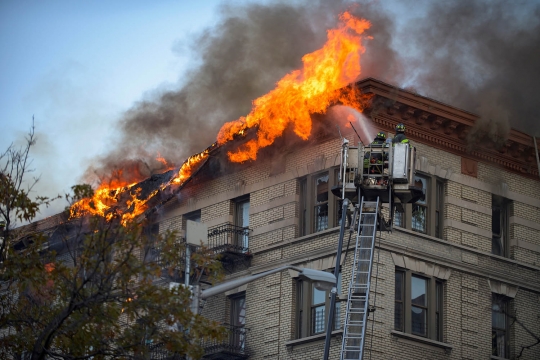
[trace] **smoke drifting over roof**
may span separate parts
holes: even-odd
[[[374,77],[401,87],[411,87],[421,94],[479,114],[483,119],[479,124],[496,138],[503,136],[509,127],[539,135],[539,115],[534,103],[540,78],[540,4],[528,1],[516,2],[477,0],[464,0],[448,2],[425,2],[425,7],[403,18],[384,7],[394,5],[388,2],[306,1],[287,3],[225,5],[220,8],[220,22],[195,37],[190,45],[192,51],[200,57],[199,65],[183,76],[179,90],[165,92],[135,104],[120,121],[121,137],[107,157],[100,159],[87,171],[86,180],[94,173],[110,174],[112,169],[124,169],[123,176],[129,177],[132,171],[144,177],[164,169],[155,159],[159,152],[168,162],[178,165],[191,154],[201,151],[214,141],[221,124],[249,113],[252,100],[270,91],[281,77],[300,66],[302,56],[319,48],[326,40],[326,29],[334,26],[341,11],[352,8],[352,13],[373,22],[369,34],[373,36],[362,59],[362,77]],[[130,170],[123,167],[124,163],[130,164]],[[408,6],[400,6],[409,12]]]
[[[510,127],[534,135],[540,135],[540,113],[536,104],[540,83],[540,3],[531,1],[515,1],[461,0],[456,1],[433,2],[423,18],[413,21],[405,27],[405,31],[412,47],[416,49],[414,59],[404,59],[407,68],[413,76],[410,82],[424,95],[438,99],[450,104],[479,114],[482,119],[476,128],[483,128],[494,137],[504,134]]]

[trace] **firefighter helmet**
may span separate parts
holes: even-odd
[[[386,138],[386,136],[384,132],[378,132],[376,138],[379,138],[385,140]]]
[[[396,132],[405,132],[405,125],[403,123],[399,123],[396,127]]]

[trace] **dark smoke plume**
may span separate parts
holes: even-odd
[[[292,70],[300,67],[302,56],[321,47],[326,39],[326,30],[336,24],[339,13],[346,9],[372,22],[370,33],[374,38],[366,44],[367,49],[362,59],[362,77],[374,77],[401,87],[413,88],[421,94],[481,115],[477,129],[498,141],[505,138],[509,127],[539,135],[539,115],[535,105],[540,78],[540,5],[534,2],[467,0],[428,2],[406,1],[400,3],[402,11],[410,12],[404,21],[392,7],[400,2],[344,1],[304,1],[262,4],[224,5],[220,7],[220,21],[194,38],[190,46],[199,59],[199,65],[184,75],[178,90],[165,92],[135,104],[119,122],[121,137],[108,156],[97,160],[87,171],[86,178],[95,173],[106,175],[114,173],[135,180],[166,169],[155,159],[159,152],[169,163],[178,165],[189,156],[202,150],[213,142],[222,124],[249,113],[253,100],[271,90],[279,79]]]
[[[348,1],[306,1],[289,3],[281,2],[269,4],[225,5],[220,7],[220,20],[218,24],[195,37],[190,45],[192,50],[200,58],[200,65],[183,76],[181,87],[175,91],[168,91],[134,105],[120,121],[121,138],[109,154],[91,165],[85,175],[86,182],[96,174],[103,179],[113,172],[123,178],[141,180],[141,176],[165,170],[155,159],[158,152],[171,163],[179,165],[189,156],[202,150],[215,141],[217,133],[224,122],[234,120],[250,112],[253,100],[271,90],[279,79],[291,71],[300,67],[302,56],[321,47],[326,39],[326,30],[337,23],[339,13],[352,7]],[[373,23],[372,35],[377,39],[371,43],[380,54],[390,60],[396,56],[390,46],[392,22],[379,8],[372,5],[352,8],[352,12],[367,18],[366,13],[373,13],[369,18]],[[392,61],[381,63],[372,58],[366,64],[381,72],[388,70]],[[133,168],[133,163],[138,163],[137,169]]]
[[[477,122],[473,135],[484,133],[496,142],[504,141],[509,129],[513,128],[534,135],[540,135],[540,115],[537,104],[540,81],[540,5],[537,1],[467,0],[433,2],[422,19],[416,19],[406,26],[401,35],[405,34],[414,52],[414,59],[404,59],[408,72],[414,76],[409,79],[422,94],[478,114],[482,119]]]

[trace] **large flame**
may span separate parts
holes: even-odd
[[[340,17],[340,27],[328,31],[328,38],[323,48],[303,56],[303,69],[293,71],[278,81],[275,89],[254,101],[252,110],[247,116],[223,125],[218,134],[218,144],[224,144],[249,128],[258,127],[256,138],[248,141],[235,151],[228,152],[230,161],[239,162],[256,159],[259,150],[272,144],[276,138],[281,136],[287,127],[291,126],[296,134],[306,141],[310,135],[312,124],[310,115],[316,113],[325,113],[329,106],[339,102],[362,110],[365,98],[352,87],[344,88],[357,79],[361,72],[360,57],[365,50],[362,44],[363,34],[371,25],[367,20],[356,18],[346,11]]]
[[[253,109],[247,116],[223,125],[218,134],[217,142],[202,152],[188,158],[182,165],[175,176],[168,183],[163,184],[144,199],[139,199],[141,190],[135,187],[136,183],[121,181],[100,185],[91,199],[82,199],[71,207],[71,217],[89,214],[101,215],[109,219],[119,215],[123,224],[143,213],[148,207],[148,201],[158,192],[170,186],[181,186],[200,168],[209,155],[212,148],[230,141],[237,136],[243,136],[248,128],[257,128],[256,137],[246,142],[235,151],[228,152],[229,159],[234,162],[241,162],[256,159],[259,149],[269,146],[290,126],[300,138],[307,140],[312,132],[311,113],[325,113],[331,105],[340,103],[354,107],[362,111],[369,96],[359,93],[354,86],[346,86],[356,80],[361,73],[360,56],[365,50],[362,44],[363,39],[371,38],[363,34],[371,25],[369,21],[357,18],[346,12],[340,16],[340,26],[327,32],[328,39],[323,48],[303,57],[303,68],[290,73],[277,82],[276,88],[253,102]],[[159,153],[156,159],[168,168],[172,167]]]
[[[148,209],[148,201],[154,197],[158,192],[172,185],[182,185],[202,165],[202,161],[209,157],[210,149],[216,145],[214,144],[202,152],[188,158],[182,165],[174,177],[169,181],[150,193],[146,198],[139,198],[141,189],[135,187],[138,183],[126,184],[122,184],[118,179],[112,183],[102,183],[94,193],[93,198],[86,198],[79,201],[72,205],[70,209],[70,217],[73,218],[89,214],[102,216],[109,220],[119,215],[123,225],[132,220]],[[128,195],[128,199],[124,201],[124,206],[120,208],[121,199]],[[164,166],[168,163],[163,159]],[[162,157],[158,155],[158,159]]]

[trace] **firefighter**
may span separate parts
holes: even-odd
[[[405,126],[403,123],[399,123],[396,127],[396,135],[393,139],[392,142],[393,144],[397,143],[401,143],[408,144],[409,142],[405,134]]]
[[[378,132],[374,140],[372,141],[371,145],[384,145],[386,141],[386,135],[382,132]]]
[[[364,168],[365,173],[377,174],[381,174],[383,169],[383,156],[386,161],[388,156],[385,152],[384,156],[379,152],[371,154],[370,152],[366,152],[364,158]],[[378,132],[375,138],[370,145],[370,147],[378,148],[387,146],[386,141],[386,135],[382,132]]]

